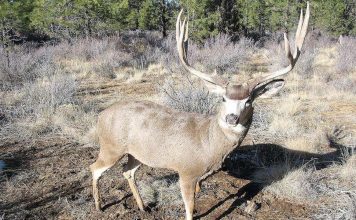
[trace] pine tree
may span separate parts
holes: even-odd
[[[148,30],[156,30],[159,28],[160,18],[160,10],[159,0],[145,0],[142,4],[142,6],[139,12],[139,26],[141,29]]]
[[[116,0],[77,0],[73,1],[63,0],[33,0],[34,8],[29,14],[30,22],[30,27],[36,31],[46,34],[52,37],[68,39],[79,36],[93,36],[109,34],[115,31],[123,29],[127,27],[127,18],[129,13],[128,0],[114,1]]]
[[[293,30],[296,26],[300,10],[305,8],[306,0],[180,0],[54,0],[2,0],[0,4],[0,32],[2,45],[7,44],[15,39],[14,36],[34,37],[48,37],[60,39],[71,39],[77,37],[85,37],[108,35],[127,29],[160,30],[163,36],[167,36],[167,31],[175,29],[175,19],[180,8],[185,8],[185,15],[189,15],[190,22],[189,27],[193,39],[201,42],[207,38],[215,36],[219,33],[225,33],[237,38],[241,34],[257,37],[270,34],[280,30]],[[335,36],[342,34],[356,35],[356,5],[355,0],[315,0],[311,2],[312,18],[309,25],[315,28],[324,30]]]
[[[140,13],[140,9],[144,1],[140,0],[128,0],[128,3],[129,13],[127,17],[128,28],[131,29],[138,29],[139,27],[139,21]]]
[[[215,36],[219,33],[218,26],[220,22],[220,14],[218,11],[219,1],[199,0],[182,0],[181,3],[181,7],[185,9],[185,15],[189,15],[190,21],[189,27],[190,29],[190,33],[192,34],[192,38],[198,41],[202,42],[204,39]]]
[[[241,21],[242,23],[242,13],[240,12],[241,8],[238,1],[234,0],[222,0],[219,8],[220,16],[219,32],[225,33],[234,36],[239,35],[242,29]]]
[[[315,2],[313,5],[313,10],[316,27],[317,26],[321,28],[338,37],[340,34],[344,34],[348,33],[348,21],[345,15],[347,6],[343,0],[322,0],[324,1]]]

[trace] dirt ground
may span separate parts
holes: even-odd
[[[100,191],[102,198],[103,212],[96,212],[91,192],[91,175],[87,167],[95,160],[98,153],[98,148],[81,146],[62,140],[55,143],[51,141],[28,143],[16,143],[3,146],[4,151],[11,152],[12,157],[8,157],[4,160],[12,168],[7,170],[7,175],[15,175],[19,172],[28,172],[34,175],[26,180],[26,189],[19,189],[23,194],[21,199],[14,201],[1,201],[0,207],[5,219],[71,219],[75,218],[108,219],[184,219],[184,209],[183,205],[150,204],[146,212],[141,212],[138,208],[130,191],[127,183],[121,174],[125,159],[102,176],[100,183]],[[292,204],[287,201],[282,201],[270,195],[261,193],[262,185],[237,177],[225,171],[220,171],[202,183],[202,191],[196,195],[196,219],[273,219],[302,218],[308,216],[308,207],[301,205]],[[152,169],[144,165],[138,172],[137,178],[138,182],[148,177],[160,178],[177,179],[176,174],[171,171]],[[255,203],[258,209],[250,213],[246,212],[247,201]],[[6,185],[6,180],[1,183]],[[81,211],[86,216],[81,216]],[[78,213],[73,215],[73,211]]]

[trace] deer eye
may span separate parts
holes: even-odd
[[[222,102],[226,102],[226,100],[223,96],[222,98]]]

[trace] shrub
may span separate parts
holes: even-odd
[[[336,70],[337,72],[346,74],[354,70],[355,70],[356,64],[356,52],[355,54],[356,48],[356,38],[354,37],[342,37],[340,42],[339,43],[337,48],[338,54],[336,64]]]
[[[58,107],[65,104],[74,103],[75,101],[74,94],[77,87],[77,83],[73,77],[66,75],[55,75],[50,77],[24,84],[21,89],[9,93],[9,96],[13,97],[16,93],[16,100],[11,99],[11,103],[3,103],[1,104],[4,108],[3,112],[7,120],[6,124],[0,128],[0,139],[5,140],[11,139],[22,140],[34,135],[39,135],[54,131],[56,128],[51,122],[53,115]]]
[[[69,75],[55,75],[45,79],[41,80],[36,83],[32,84],[27,84],[23,87],[22,91],[24,95],[21,101],[23,105],[21,108],[24,116],[28,116],[30,114],[40,115],[45,112],[52,114],[58,106],[74,102],[74,94],[77,88],[77,84],[74,78]]]
[[[304,41],[302,49],[301,54],[295,66],[293,71],[297,72],[296,73],[305,77],[310,77],[312,72],[314,71],[314,62],[320,49],[325,47],[331,44],[331,40],[325,35],[316,31],[308,33]],[[285,53],[284,45],[284,41],[282,35],[278,38],[273,38],[266,42],[265,45],[268,51],[268,59],[271,64],[270,71],[274,71],[286,66],[290,64]],[[295,34],[293,33],[289,35],[289,39],[291,47],[291,52],[294,53],[294,38]]]
[[[354,94],[356,94],[356,89],[354,80],[351,79],[346,76],[342,76],[344,77],[337,78],[328,82],[328,84],[335,88],[337,90],[335,91],[344,92],[350,92]]]
[[[235,74],[239,69],[242,64],[251,56],[255,49],[253,41],[249,39],[245,38],[240,39],[236,44],[232,42],[229,36],[221,34],[216,37],[207,40],[202,48],[195,50],[192,56],[194,61],[195,60],[206,68],[206,70],[211,72],[216,69],[217,72],[221,74],[225,73],[228,74]]]
[[[178,83],[174,82],[175,81],[171,78],[164,82],[164,83],[159,89],[164,103],[169,106],[176,109],[187,112],[194,112],[202,114],[209,115],[215,113],[217,104],[219,99],[214,95],[203,89],[198,84],[191,81],[182,81]]]
[[[3,49],[0,49],[0,89],[2,88],[4,90],[10,89],[28,82],[31,82],[40,77],[46,76],[50,76],[56,74],[60,68],[55,62],[54,59],[53,48],[50,46],[38,49],[21,47],[16,48],[11,51],[7,51]]]
[[[116,36],[109,37],[105,37],[101,39],[95,39],[91,38],[87,39],[80,39],[72,42],[71,44],[67,43],[62,43],[57,46],[62,49],[60,50],[56,49],[56,52],[59,57],[63,57],[69,59],[74,59],[94,63],[94,72],[98,75],[111,78],[115,78],[116,74],[115,70],[120,67],[128,66],[139,69],[145,69],[151,64],[159,62],[161,55],[163,57],[161,47],[162,41],[160,37],[158,37],[156,32],[129,31]]]
[[[228,35],[221,34],[213,38],[208,39],[202,47],[191,41],[189,42],[188,51],[188,57],[189,63],[197,68],[207,72],[212,72],[216,70],[218,74],[235,74],[239,69],[243,62],[247,60],[252,54],[256,48],[252,40],[245,38],[243,38],[236,43],[232,42]],[[163,50],[167,52],[161,59],[165,66],[172,72],[182,72],[182,68],[179,62],[178,54],[174,37],[170,35],[163,44]]]
[[[137,31],[129,32],[122,36],[122,46],[126,45],[126,49],[127,53],[133,54],[133,58],[130,65],[136,68],[141,69],[147,68],[150,64],[157,63],[162,55],[162,40],[158,32],[149,32]]]

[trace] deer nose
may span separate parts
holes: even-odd
[[[226,122],[229,124],[233,125],[237,125],[239,120],[239,116],[234,114],[230,114],[226,116]]]

